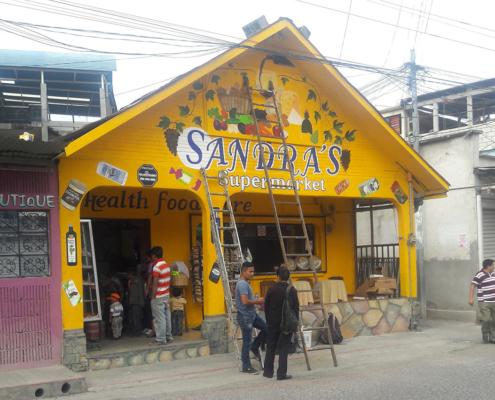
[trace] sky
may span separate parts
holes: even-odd
[[[99,21],[80,19],[81,15],[89,15],[91,10],[77,9],[78,16],[57,15],[54,11],[70,5],[69,1],[41,0],[0,0],[0,49],[62,51],[66,50],[39,43],[5,30],[20,22],[24,23],[168,38],[177,31],[166,31],[157,21],[179,25],[175,29],[239,43],[245,37],[241,27],[264,14],[270,24],[280,17],[289,17],[297,26],[306,25],[311,32],[310,40],[325,56],[394,69],[409,61],[411,48],[415,48],[417,64],[428,67],[428,75],[418,81],[420,93],[440,88],[435,79],[450,80],[449,84],[460,83],[493,77],[493,67],[495,63],[495,27],[491,29],[495,6],[495,2],[487,0],[352,0],[252,0],[246,1],[202,0],[143,0],[71,1],[85,7],[98,7],[150,19],[143,27],[114,25],[110,18],[100,17]],[[118,106],[122,107],[173,78],[207,61],[215,54],[200,56],[196,53],[172,57],[163,53],[177,52],[177,48],[157,43],[116,40],[115,34],[110,41],[92,37],[81,37],[44,30],[42,34],[60,42],[101,51],[156,54],[152,56],[117,55],[117,70],[114,74],[114,89]],[[341,69],[342,73],[358,88],[363,89],[366,96],[379,108],[396,105],[401,98],[408,96],[405,77],[388,78],[360,70]],[[198,50],[211,45],[181,42],[181,51]],[[370,83],[383,77],[384,81],[375,88]],[[31,9],[40,8],[46,11]]]

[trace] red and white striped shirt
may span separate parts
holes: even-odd
[[[158,278],[156,293],[156,298],[168,297],[170,292],[171,270],[170,266],[162,259],[157,259],[153,266],[152,275],[153,279]]]

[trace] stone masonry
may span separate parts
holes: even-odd
[[[86,345],[86,337],[83,330],[68,330],[64,331],[63,342],[63,365],[74,371],[79,372],[88,370],[88,361]]]

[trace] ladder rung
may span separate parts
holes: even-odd
[[[291,257],[309,257],[312,255],[308,253],[292,253],[290,254],[286,254],[286,256]]]
[[[210,192],[210,195],[217,196],[226,196],[225,192]]]
[[[328,349],[332,349],[334,345],[333,344],[331,345],[318,345],[315,347],[308,348],[305,350],[310,351],[315,351]]]
[[[277,108],[273,105],[270,105],[262,103],[254,103],[253,101],[252,105],[255,106],[263,107],[268,108]]]
[[[305,331],[312,331],[323,330],[327,330],[328,328],[324,326],[320,327],[318,327],[304,328],[304,326],[301,330],[304,332]]]
[[[224,227],[219,227],[220,230],[235,230],[235,227],[231,226],[228,226]]]
[[[204,177],[208,179],[214,180],[218,180],[220,178],[217,176],[209,176],[205,175]]]
[[[223,209],[215,208],[214,211],[218,213],[230,213],[230,211],[225,209]]]
[[[241,247],[237,244],[226,244],[222,243],[221,245],[224,247],[230,248]]]
[[[296,240],[306,239],[306,236],[283,236],[282,234],[282,238],[287,239],[298,239]]]
[[[274,92],[266,89],[260,89],[253,87],[249,87],[250,92],[251,91],[265,93],[272,93]]]
[[[294,205],[300,204],[296,201],[275,201],[276,204]]]
[[[299,217],[278,217],[279,220],[288,221],[301,221],[303,220]]]

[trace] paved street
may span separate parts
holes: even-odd
[[[480,343],[479,327],[472,324],[436,321],[423,323],[421,332],[384,335],[380,337],[360,337],[337,346],[339,367],[332,368],[329,352],[311,352],[313,371],[306,371],[303,355],[292,356],[289,363],[289,372],[295,377],[290,381],[279,382],[258,376],[245,375],[238,372],[231,355],[220,355],[202,358],[195,361],[176,361],[172,363],[92,372],[87,374],[89,393],[72,396],[71,400],[122,399],[271,399],[281,398],[292,399],[379,399],[383,400],[392,399],[493,399],[495,388],[495,345],[484,345]]]

